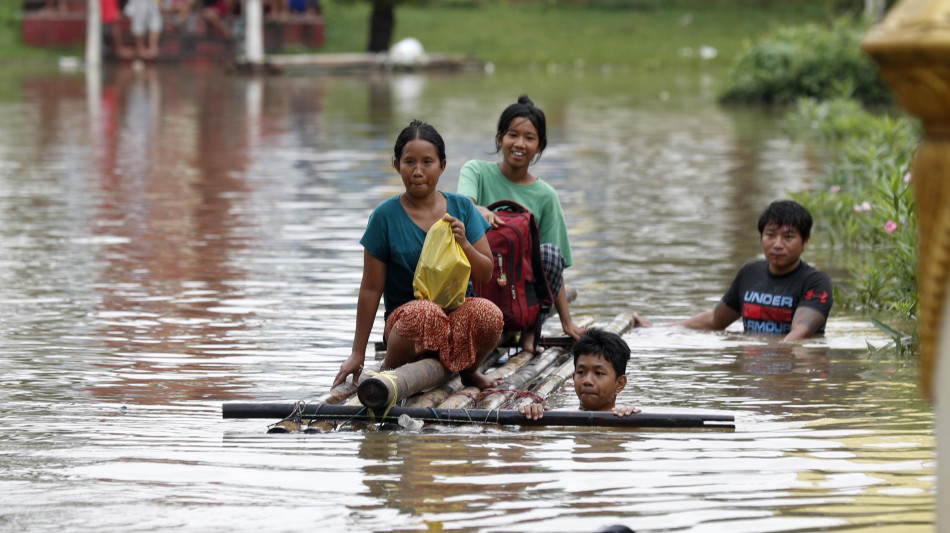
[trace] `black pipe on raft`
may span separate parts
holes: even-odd
[[[243,403],[236,402],[222,404],[222,418],[254,418],[285,419],[291,417],[303,419],[330,420],[358,420],[384,422],[396,422],[401,415],[432,423],[457,424],[487,424],[533,426],[623,427],[632,428],[701,428],[734,429],[734,416],[698,413],[638,413],[622,417],[606,411],[554,410],[546,411],[541,419],[531,421],[521,412],[513,410],[415,408],[393,407],[388,410],[370,410],[362,406],[319,404],[301,405],[297,403]]]

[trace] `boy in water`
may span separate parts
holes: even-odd
[[[616,406],[616,399],[627,383],[626,366],[630,356],[630,349],[626,342],[617,334],[590,327],[586,333],[582,334],[572,349],[575,368],[573,376],[574,389],[580,403],[580,409],[590,411],[613,411],[616,416],[627,416],[641,411],[637,407],[631,406]],[[518,409],[533,421],[542,418],[545,407],[540,404],[529,404]]]

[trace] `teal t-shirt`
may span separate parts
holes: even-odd
[[[368,220],[366,229],[360,243],[373,257],[386,264],[386,281],[383,295],[386,318],[394,310],[415,298],[413,292],[413,277],[427,233],[414,223],[399,200],[399,194],[384,201],[375,208]],[[484,235],[490,226],[478,212],[468,197],[453,193],[441,192],[446,198],[446,209],[448,213],[462,221],[465,225],[467,239],[473,244]]]
[[[565,219],[557,193],[554,188],[539,178],[531,185],[522,185],[514,184],[503,175],[498,167],[497,163],[479,160],[470,160],[461,168],[457,193],[474,199],[477,205],[486,206],[498,200],[512,200],[523,205],[533,213],[537,222],[542,243],[552,243],[560,248],[566,266],[571,266],[573,262]]]

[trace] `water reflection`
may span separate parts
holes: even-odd
[[[0,520],[18,530],[64,529],[77,531],[277,529],[291,532],[316,525],[327,530],[589,531],[617,522],[641,531],[802,531],[840,527],[908,531],[927,528],[933,514],[933,434],[930,408],[917,399],[914,364],[867,356],[866,343],[883,340],[863,320],[834,312],[826,338],[793,347],[742,335],[735,328],[712,335],[664,327],[631,332],[630,384],[619,401],[655,411],[701,409],[737,415],[735,432],[456,429],[434,434],[365,433],[273,436],[264,434],[266,421],[220,420],[220,401],[301,399],[325,391],[350,346],[362,254],[358,241],[371,208],[403,187],[388,163],[393,134],[414,117],[435,123],[448,143],[449,166],[441,187],[454,191],[459,167],[469,158],[492,158],[496,114],[524,91],[547,110],[551,140],[537,171],[561,192],[578,263],[566,273],[580,293],[575,312],[602,322],[632,308],[659,321],[693,315],[719,298],[739,265],[758,254],[755,220],[761,207],[790,189],[801,189],[820,163],[808,149],[784,139],[771,112],[716,107],[707,76],[654,77],[628,74],[552,75],[399,75],[243,78],[203,69],[104,70],[101,79],[39,74],[0,79],[0,307],[0,408],[4,413]],[[552,398],[553,407],[577,406],[569,388]]]

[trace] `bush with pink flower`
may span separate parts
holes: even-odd
[[[852,280],[835,280],[840,288],[837,302],[856,309],[892,311],[911,319],[916,319],[917,297],[916,277],[917,259],[917,222],[911,169],[913,156],[920,139],[919,125],[910,117],[872,114],[853,102],[819,102],[803,100],[790,115],[787,124],[794,133],[822,141],[820,149],[830,157],[830,162],[813,189],[792,196],[811,211],[815,221],[813,249],[824,249],[833,255],[835,264],[851,272]]]

